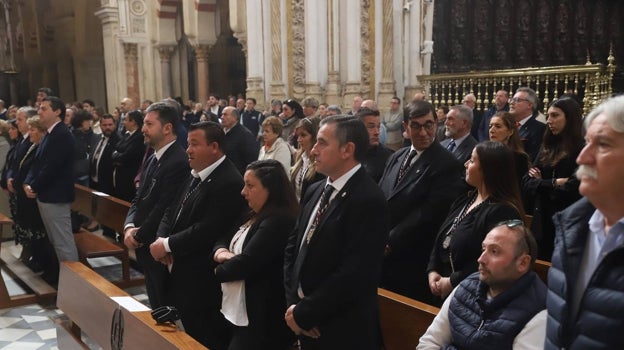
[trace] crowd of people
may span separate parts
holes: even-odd
[[[619,200],[624,191],[618,170],[624,162],[624,97],[610,98],[584,119],[581,106],[573,94],[553,100],[545,116],[540,114],[536,92],[524,86],[514,92],[498,91],[490,109],[480,112],[471,93],[466,95],[462,104],[435,108],[419,92],[401,108],[401,98],[392,97],[388,111],[381,114],[375,101],[356,97],[348,113],[310,97],[301,100],[272,101],[265,112],[257,111],[255,98],[210,96],[206,104],[169,99],[142,102],[140,108],[128,97],[109,115],[89,100],[66,105],[47,88],[39,88],[36,107],[13,108],[0,123],[0,150],[7,149],[1,184],[9,194],[16,241],[24,247],[21,259],[53,285],[58,282],[58,262],[78,260],[72,233],[81,225],[94,232],[100,224],[70,214],[75,182],[132,202],[122,233],[102,226],[103,233],[135,250],[145,281],[150,307],[176,306],[186,333],[211,349],[289,349],[297,340],[302,349],[380,349],[377,303],[378,286],[441,308],[418,348],[589,348],[622,344],[620,301],[624,209]],[[536,259],[552,260],[549,291],[530,268]]]

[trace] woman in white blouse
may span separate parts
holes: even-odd
[[[279,136],[282,134],[283,126],[282,121],[277,117],[267,117],[262,123],[264,145],[260,148],[258,160],[273,159],[279,161],[282,165],[287,174],[290,170],[291,164],[291,151],[289,145]]]
[[[221,311],[230,324],[232,331],[232,339],[228,350],[259,349],[274,350],[289,349],[295,339],[294,335],[287,326],[284,319],[286,309],[285,294],[283,284],[283,256],[288,237],[294,226],[298,209],[298,203],[283,166],[277,160],[261,160],[249,164],[244,175],[244,186],[242,193],[248,203],[251,210],[248,218],[230,238],[216,244],[213,256],[214,260],[219,264],[215,270],[216,279],[221,282],[223,294]]]

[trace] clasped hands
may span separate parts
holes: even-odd
[[[305,330],[300,327],[295,321],[293,311],[296,305],[292,304],[287,310],[285,314],[285,320],[289,328],[297,335],[303,335],[315,339],[320,337],[320,333],[319,328],[315,327],[309,330]]]
[[[443,277],[435,271],[431,271],[428,276],[428,280],[430,289],[433,295],[439,296],[445,298],[450,294],[453,288],[449,277]]]
[[[150,245],[150,253],[154,259],[166,265],[169,265],[173,263],[173,257],[170,253],[165,250],[163,242],[164,242],[164,238],[160,237]],[[124,232],[124,244],[130,249],[136,249],[143,246],[144,244],[136,240],[135,235],[139,228],[137,227],[128,227]]]

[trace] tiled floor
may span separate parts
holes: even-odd
[[[15,308],[0,310],[0,350],[10,349],[15,350],[28,350],[35,349],[39,350],[58,349],[56,339],[57,325],[67,321],[61,310],[39,305],[29,305]],[[103,276],[112,280],[118,276],[120,269],[120,261],[114,258],[99,258],[88,260],[94,269]],[[26,293],[9,275],[2,271],[2,275],[10,295],[14,296]],[[136,287],[125,290],[139,301],[147,305],[147,298],[144,287]],[[83,337],[91,349],[98,349],[99,347]],[[9,249],[16,249],[14,253],[19,254],[19,247],[9,247]],[[8,246],[4,243],[2,249]]]

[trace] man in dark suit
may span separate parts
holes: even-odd
[[[379,349],[380,344],[377,313],[377,287],[380,274],[383,252],[388,230],[388,209],[382,193],[360,164],[368,145],[368,135],[364,126],[357,118],[342,116],[334,116],[324,119],[318,133],[317,142],[312,150],[317,163],[317,171],[328,176],[327,181],[320,181],[311,186],[305,195],[301,215],[285,249],[285,260],[284,279],[288,309],[285,316],[286,323],[299,336],[303,350],[314,349]]]
[[[404,109],[404,126],[411,140],[412,145],[399,150],[390,157],[379,185],[384,193],[390,208],[390,233],[386,248],[382,279],[382,287],[415,299],[427,302],[432,297],[427,282],[426,269],[434,240],[441,224],[446,217],[451,204],[466,188],[462,178],[463,166],[458,160],[435,140],[437,121],[433,106],[426,101],[416,100],[409,103]]]
[[[70,208],[75,196],[73,179],[74,157],[74,138],[62,121],[65,115],[65,103],[57,97],[48,96],[41,102],[38,112],[41,124],[48,128],[48,133],[41,143],[35,155],[35,159],[29,173],[24,181],[24,188],[26,195],[30,198],[36,198],[42,220],[50,241],[54,247],[59,261],[78,261],[78,255],[72,231],[70,212]]]
[[[451,106],[446,118],[445,125],[446,130],[445,134],[448,138],[440,142],[441,145],[452,153],[460,163],[464,163],[469,159],[470,159],[473,149],[477,143],[476,139],[470,134],[472,123],[473,111],[468,106],[462,105]]]
[[[219,97],[215,94],[210,94],[207,103],[206,114],[208,118],[208,120],[217,122],[216,121],[220,120],[223,111],[223,107],[219,104]]]
[[[141,130],[143,123],[143,114],[139,111],[132,111],[127,114],[124,123],[126,130],[116,146],[112,156],[114,167],[114,178],[115,196],[127,201],[132,201],[136,193],[136,188],[134,179],[139,169],[145,150],[145,146],[143,137]]]
[[[365,125],[369,138],[369,145],[364,157],[361,162],[362,165],[366,171],[376,183],[380,180],[384,170],[387,159],[392,155],[393,151],[380,143],[380,135],[381,119],[379,111],[370,109],[363,106],[356,114],[356,117]]]
[[[536,119],[538,102],[536,93],[533,89],[526,87],[519,87],[510,102],[510,110],[516,121],[518,129],[518,133],[523,143],[525,152],[529,155],[530,162],[534,162],[542,142],[546,125]]]
[[[240,123],[250,131],[254,137],[254,138],[258,139],[259,132],[262,121],[262,115],[260,111],[255,110],[256,103],[256,99],[250,97],[246,99],[245,108],[240,115]]]
[[[234,228],[246,206],[240,192],[243,186],[243,181],[239,172],[223,152],[222,148],[225,141],[225,135],[220,125],[213,122],[201,122],[191,126],[188,136],[189,144],[187,151],[191,172],[178,197],[167,210],[157,230],[157,239],[149,246],[152,257],[166,264],[171,272],[170,279],[172,302],[179,310],[182,322],[187,333],[209,348],[218,350],[227,348],[228,339],[224,316],[220,313],[221,299],[221,288],[214,275],[216,264],[210,254],[217,240]]]
[[[184,150],[176,140],[177,136],[176,132],[180,123],[177,107],[165,102],[157,102],[147,108],[142,130],[146,144],[154,149],[154,154],[149,157],[140,180],[140,186],[129,210],[124,225],[124,243],[130,249],[135,249],[137,261],[142,268],[145,278],[146,289],[151,307],[155,308],[166,305],[167,282],[169,273],[164,265],[152,258],[148,247],[156,238],[156,231],[167,207],[175,198],[179,190],[186,181],[189,169],[187,156]]]
[[[241,174],[244,174],[246,166],[250,163],[258,159],[259,148],[254,135],[245,127],[240,124],[238,112],[234,107],[227,106],[223,110],[221,123],[226,134],[226,138],[224,148],[225,155],[232,161]]]
[[[100,119],[100,127],[102,131],[101,137],[97,144],[93,149],[93,154],[90,155],[91,165],[90,164],[91,187],[99,191],[109,194],[113,194],[114,189],[113,182],[113,164],[111,156],[119,140],[114,119],[110,114],[104,114]]]
[[[29,137],[29,126],[27,123],[27,119],[37,114],[37,110],[31,107],[22,107],[17,111],[16,118],[16,126],[22,137],[18,141],[15,147],[14,152],[7,160],[6,172],[7,184],[7,188],[11,193],[16,193],[16,191],[13,187],[13,178],[17,175],[19,168],[19,164],[30,148],[32,144]]]

